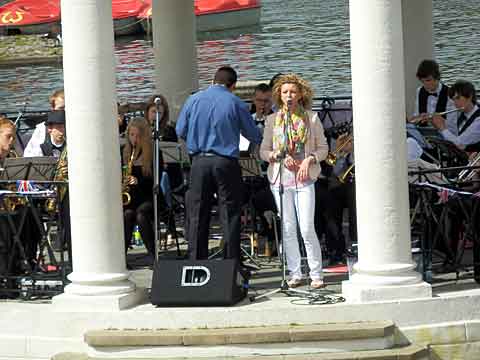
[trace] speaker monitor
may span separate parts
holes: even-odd
[[[238,260],[230,259],[222,260],[161,260],[154,265],[154,269],[151,290],[151,301],[153,305],[162,306],[220,306],[233,305],[246,297],[248,290],[248,275],[241,271]]]

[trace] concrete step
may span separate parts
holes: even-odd
[[[88,346],[88,355],[94,358],[112,358],[116,356],[130,358],[166,358],[171,359],[198,358],[208,359],[215,358],[228,358],[233,355],[237,357],[262,356],[306,355],[337,352],[382,350],[394,348],[395,344],[395,324],[391,321],[371,321],[363,322],[274,326],[231,328],[164,330],[158,329],[109,329],[88,331],[83,338]]]
[[[234,356],[208,357],[208,360],[430,360],[429,351],[424,347],[413,345],[409,346],[384,350],[344,352],[328,353],[306,354],[276,355],[266,355]],[[89,357],[87,354],[71,353],[62,353],[54,356],[51,360],[102,360],[106,358]],[[165,357],[135,357],[134,360],[152,360],[165,359]],[[205,357],[178,357],[174,359],[191,360],[205,360]],[[109,359],[122,360],[131,360],[134,358],[128,357],[109,357]]]
[[[392,321],[373,321],[369,322],[301,325],[254,327],[210,329],[155,330],[149,329],[112,329],[88,331],[85,335],[85,342],[90,346],[96,347],[139,346],[207,346],[241,344],[265,344],[322,341],[354,340],[371,339],[375,338],[384,339],[393,338],[395,326]]]

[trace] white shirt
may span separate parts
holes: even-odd
[[[456,125],[455,131],[448,130],[448,128],[443,130],[440,132],[443,138],[453,143],[461,149],[465,149],[466,146],[480,142],[480,117],[479,115],[461,135],[458,135],[459,130]],[[465,113],[467,121],[479,108],[476,104],[471,111],[467,113]]]
[[[444,85],[440,81],[436,90],[437,96],[428,96],[427,101],[427,113],[431,114],[436,112],[436,108],[438,100],[438,96],[440,93]],[[446,115],[446,125],[449,130],[453,132],[457,131],[457,112],[452,112],[447,114]],[[422,85],[416,89],[415,108],[413,116],[419,116],[419,95]],[[454,102],[449,98],[448,98],[446,106],[446,111],[454,110],[455,108]]]
[[[422,156],[423,152],[422,148],[414,138],[408,137],[407,138],[407,159],[408,161],[412,161],[418,159]]]
[[[44,156],[40,146],[45,140],[46,129],[45,122],[37,124],[37,125],[24,151],[23,156],[25,157],[29,157]]]

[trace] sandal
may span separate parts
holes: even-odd
[[[291,288],[295,288],[301,286],[303,281],[302,280],[302,279],[297,278],[293,278],[287,281],[287,285]]]
[[[326,287],[325,282],[324,284],[323,280],[312,280],[310,284],[310,287],[313,289],[320,289]]]

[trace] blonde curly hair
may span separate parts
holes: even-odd
[[[284,105],[281,98],[281,87],[285,84],[292,84],[296,85],[298,89],[300,94],[300,98],[299,103],[306,109],[311,109],[314,94],[311,85],[305,80],[299,76],[293,73],[280,76],[276,81],[272,91],[273,100],[280,109]]]

